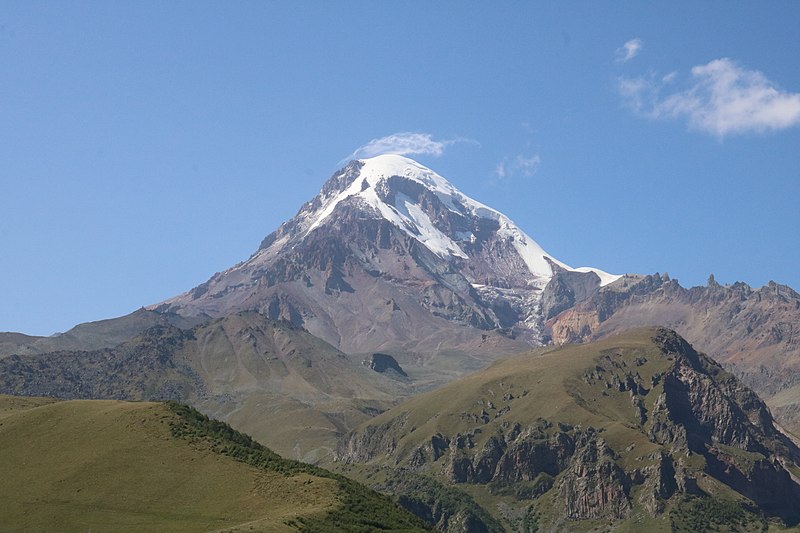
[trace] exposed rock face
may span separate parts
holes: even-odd
[[[784,515],[791,513],[800,500],[800,487],[790,480],[790,475],[780,464],[781,458],[790,458],[794,461],[800,460],[800,450],[775,427],[768,409],[756,394],[710,359],[699,354],[674,332],[662,329],[655,339],[664,349],[667,354],[675,354],[675,364],[663,377],[663,391],[655,403],[649,435],[655,442],[672,445],[676,449],[686,449],[704,456],[710,473],[757,503],[760,507]]]
[[[457,435],[452,439],[439,435],[412,453],[406,466],[416,470],[444,458],[442,472],[445,479],[452,483],[490,484],[497,490],[501,487],[514,487],[527,497],[534,498],[553,488],[553,479],[559,477],[558,491],[563,502],[566,518],[573,520],[604,518],[618,519],[626,517],[631,508],[629,497],[630,480],[625,471],[615,463],[615,454],[594,429],[579,430],[554,428],[548,421],[540,420],[538,425],[526,428],[514,427],[508,433],[491,436],[478,448],[471,446],[472,436]],[[390,430],[385,427],[369,428],[359,436],[354,436],[338,450],[339,460],[351,461],[368,460],[381,455],[381,449],[389,456],[395,455],[396,443],[384,437]],[[648,478],[661,476],[660,470],[644,474]],[[668,482],[659,480],[652,483],[659,486]],[[371,452],[364,449],[371,446],[378,446]]]
[[[685,341],[672,331],[662,330],[656,338],[667,354],[675,354],[675,364],[663,377],[663,400],[657,401],[658,407],[654,409],[654,427],[662,424],[664,414],[672,422],[685,428],[688,448],[699,452],[704,445],[717,442],[748,451],[764,452],[763,442],[767,439],[783,440],[782,436],[774,427],[768,409],[755,393],[707,357],[702,357]],[[652,433],[656,441],[663,444],[683,439],[680,437],[666,437],[653,428]]]
[[[598,275],[593,272],[586,272],[568,271],[554,267],[554,275],[548,283],[543,292],[541,305],[544,320],[547,320],[585,300],[594,294],[599,290],[601,281]]]
[[[429,503],[416,498],[412,498],[402,494],[397,502],[403,507],[427,522],[434,525],[437,530],[449,533],[490,533],[490,528],[473,514],[465,510],[450,511],[448,507],[435,500]]]
[[[566,467],[575,450],[575,439],[571,434],[560,431],[552,435],[548,435],[535,427],[528,427],[523,431],[519,431],[519,436],[513,441],[513,445],[498,459],[494,480],[502,483],[531,482],[543,473],[554,477]]]
[[[477,453],[470,444],[473,436],[458,435],[451,442],[449,463],[445,465],[444,472],[449,481],[456,483],[486,483],[493,482],[503,484],[534,481],[542,472],[551,476],[556,476],[566,467],[575,451],[575,434],[558,431],[552,435],[545,431],[553,426],[543,419],[537,425],[527,427],[523,430],[520,425],[514,425],[508,433],[489,437]]]
[[[408,422],[408,415],[402,415],[384,424],[370,424],[361,431],[347,436],[349,437],[339,443],[336,454],[338,459],[354,463],[366,463],[380,456],[392,456],[397,447],[396,431],[406,426]]]
[[[454,483],[492,484],[496,487],[510,486],[520,483],[539,482],[530,487],[529,497],[534,497],[548,491],[553,485],[552,479],[563,473],[558,489],[564,504],[567,518],[577,520],[595,518],[623,518],[629,512],[628,487],[629,483],[625,473],[615,462],[614,453],[591,427],[585,431],[561,430],[548,434],[551,425],[542,419],[537,426],[530,427],[523,431],[517,426],[507,435],[490,436],[476,454],[455,445],[443,472],[447,480]]]
[[[470,533],[474,532],[499,533],[505,531],[502,526],[467,494],[459,490],[442,484],[430,478],[404,472],[392,477],[387,484],[377,487],[393,494],[399,494],[398,503],[439,530],[448,533]]]
[[[369,358],[365,359],[362,363],[371,369],[382,374],[388,371],[395,371],[399,376],[407,377],[406,373],[397,362],[395,358],[390,355],[378,353],[374,353]]]
[[[677,492],[692,493],[695,487],[691,484],[687,487],[686,483],[687,479],[682,475],[683,471],[676,470],[675,461],[669,453],[661,452],[657,463],[645,468],[643,472],[633,472],[630,478],[632,483],[644,485],[640,491],[639,500],[650,514],[657,515],[664,511],[664,503],[668,500]]]
[[[676,280],[657,274],[643,277],[629,276],[615,283],[613,287],[604,287],[569,309],[549,318],[544,330],[556,344],[580,342],[606,337],[633,327],[658,325],[673,328],[690,342],[710,355],[766,399],[777,419],[791,429],[800,430],[800,335],[800,295],[789,287],[772,282],[756,290],[741,282],[723,287],[711,277],[706,287],[682,288]]]
[[[602,438],[590,431],[582,435],[578,442],[576,451],[571,460],[570,465],[561,480],[559,490],[565,505],[564,509],[565,517],[572,520],[604,518],[619,519],[626,517],[631,509],[628,493],[630,482],[626,473],[615,462],[615,455]]]

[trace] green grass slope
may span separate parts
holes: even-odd
[[[301,530],[312,531],[421,530],[420,523],[384,497],[348,479],[302,463],[285,460],[222,423],[209,419],[187,407],[177,404],[112,401],[56,401],[49,399],[0,396],[0,502],[0,530],[5,531],[286,531]]]
[[[594,343],[553,348],[503,360],[478,373],[412,399],[368,421],[339,446],[338,455],[342,471],[402,496],[418,514],[431,513],[442,530],[459,531],[451,523],[458,513],[443,511],[445,491],[426,482],[459,490],[484,509],[507,531],[565,530],[684,531],[731,525],[729,531],[752,531],[782,527],[779,516],[796,525],[800,491],[794,474],[798,449],[775,429],[765,405],[736,379],[669,330],[646,327]],[[484,519],[485,531],[494,527]]]

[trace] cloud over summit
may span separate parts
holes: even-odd
[[[459,142],[476,142],[464,139],[434,140],[432,134],[415,132],[400,132],[379,138],[373,139],[353,152],[347,159],[368,158],[384,154],[407,155],[422,155],[441,156],[446,147]]]

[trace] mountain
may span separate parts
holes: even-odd
[[[0,396],[0,471],[4,472],[0,490],[0,522],[4,531],[247,531],[361,531],[370,528],[392,531],[425,531],[424,525],[388,499],[352,481],[319,468],[283,459],[227,426],[182,405],[109,401],[55,401],[51,399]]]
[[[619,278],[591,268],[572,269],[549,254],[504,215],[464,195],[434,171],[402,156],[386,155],[351,162],[328,180],[317,197],[302,206],[297,215],[264,239],[255,255],[185,294],[121,318],[80,325],[66,333],[46,339],[6,335],[0,362],[0,392],[31,395],[53,395],[64,398],[171,399],[186,401],[241,428],[285,455],[315,463],[329,456],[339,437],[367,418],[416,393],[433,388],[542,341],[541,330],[546,315],[611,284]],[[373,371],[384,368],[389,360],[394,369],[390,373]]]
[[[755,289],[742,282],[722,286],[711,275],[706,286],[685,288],[668,276],[656,274],[647,276],[629,276],[620,283],[601,289],[573,306],[550,317],[545,327],[546,334],[557,344],[598,339],[638,326],[661,325],[672,328],[708,353],[757,392],[766,400],[776,418],[787,428],[800,435],[800,310],[800,295],[790,287],[772,282],[763,287]]]
[[[147,329],[159,325],[189,328],[209,318],[200,316],[188,318],[168,313],[156,313],[142,308],[125,316],[80,324],[63,333],[47,336],[32,336],[10,332],[0,332],[0,358],[14,354],[21,355],[38,354],[62,350],[93,350],[113,347],[138,335]]]
[[[354,364],[381,354],[392,358],[410,379],[397,381],[389,393],[395,401],[442,384],[535,345],[592,340],[636,326],[661,325],[672,327],[762,394],[783,426],[800,433],[800,347],[795,334],[800,328],[800,298],[791,288],[772,283],[756,290],[740,282],[724,287],[711,280],[707,287],[684,288],[666,276],[610,275],[593,268],[572,269],[550,255],[504,215],[464,195],[445,179],[426,167],[402,156],[387,155],[351,162],[328,180],[318,195],[300,208],[298,214],[265,238],[253,256],[180,296],[120,318],[83,324],[54,337],[33,337],[12,333],[0,333],[0,356],[107,350],[146,338],[146,330],[156,327],[186,331],[245,311],[300,326],[346,354]],[[261,438],[268,422],[259,422],[230,402],[202,401],[208,412],[238,424],[241,416],[246,430]],[[193,392],[176,396],[157,387],[125,397],[200,399]],[[244,383],[230,382],[228,391],[217,395],[245,403],[250,392]],[[293,457],[311,457],[308,450],[287,450],[288,436],[268,443]],[[349,425],[331,422],[308,424],[329,429],[337,436]],[[227,348],[217,347],[215,356],[223,362],[237,341]],[[57,385],[47,388],[41,383],[35,394],[58,393]],[[387,391],[380,386],[375,398],[383,409]],[[17,384],[7,390],[30,390]],[[326,437],[320,451],[332,443]]]
[[[26,355],[12,355],[0,360],[0,393],[73,399],[175,400],[187,402],[218,418],[224,419],[282,454],[307,461],[318,462],[331,454],[339,437],[360,423],[413,393],[426,380],[423,373],[411,371],[411,377],[379,373],[288,322],[272,320],[255,312],[241,312],[188,329],[167,325],[154,326],[132,339],[113,348],[84,351],[63,351]]]
[[[403,505],[448,531],[491,531],[580,530],[695,531],[726,527],[733,531],[759,531],[768,527],[793,526],[800,521],[800,448],[775,425],[764,403],[738,380],[669,329],[645,327],[589,344],[552,348],[505,359],[484,370],[403,403],[365,423],[340,444],[337,454],[344,471],[399,494]],[[460,514],[473,522],[468,530],[451,520]]]
[[[400,495],[401,505],[446,531],[486,531],[620,527],[631,529],[701,530],[736,521],[745,530],[797,523],[797,446],[772,419],[772,412],[789,431],[800,431],[799,347],[800,294],[775,282],[756,290],[742,283],[685,288],[665,275],[611,275],[591,267],[572,268],[552,257],[504,215],[464,195],[434,171],[398,155],[352,161],[328,180],[319,194],[265,239],[251,257],[184,294],[120,318],[79,325],[65,333],[46,338],[0,332],[0,393],[81,398],[184,401],[247,432],[283,455],[318,464],[331,464],[385,491]],[[659,328],[617,335],[635,326],[671,326],[767,398],[771,411],[750,389],[673,333]],[[600,343],[552,349],[540,346],[594,341]]]
[[[518,351],[525,343],[540,343],[543,323],[541,304],[545,288],[557,273],[569,274],[565,286],[579,285],[589,293],[620,278],[592,268],[573,269],[551,256],[506,216],[464,195],[440,175],[410,159],[395,155],[385,155],[351,162],[327,181],[318,196],[302,206],[297,215],[264,239],[256,253],[242,263],[220,273],[194,289],[149,309],[190,317],[198,315],[223,316],[237,311],[252,310],[290,321],[348,353],[386,352],[408,357],[400,364],[449,356],[441,348],[461,352],[454,364],[463,370],[475,370],[484,364],[487,351],[499,355]],[[473,363],[461,355],[478,353],[482,359]]]

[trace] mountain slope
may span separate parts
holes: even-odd
[[[383,410],[425,383],[425,375],[412,373],[413,380],[396,378],[375,372],[301,329],[285,322],[271,320],[259,314],[250,312],[231,315],[188,330],[167,326],[156,326],[134,339],[113,348],[90,351],[64,351],[24,356],[12,355],[0,361],[0,392],[24,395],[46,395],[72,399],[180,400],[190,402],[213,416],[225,419],[285,455],[315,462],[330,454],[339,436],[375,413]]]
[[[504,215],[467,197],[436,173],[403,156],[385,155],[352,162],[331,177],[316,198],[302,206],[298,214],[264,239],[258,251],[246,261],[212,277],[207,283],[151,309],[189,316],[197,314],[220,316],[235,311],[255,309],[272,317],[290,320],[348,353],[387,351],[428,356],[444,345],[470,354],[512,353],[520,347],[506,338],[491,338],[487,347],[485,331],[501,329],[526,341],[538,342],[541,323],[539,304],[543,290],[556,272],[568,271],[586,277],[596,289],[619,278],[595,269],[571,269],[551,256]]]
[[[160,404],[105,401],[65,401],[0,396],[0,470],[4,473],[0,491],[0,520],[4,531],[30,530],[88,531],[152,531],[247,530],[292,531],[306,527],[316,531],[333,528],[343,515],[351,518],[354,528],[378,522],[390,530],[422,530],[419,523],[396,509],[395,505],[347,480],[324,471],[282,459],[268,451],[248,444],[247,438],[193,414],[184,407]],[[225,454],[224,450],[247,450],[262,461],[260,465]],[[362,516],[351,514],[356,497],[371,511]]]
[[[524,524],[538,523],[540,527],[573,530],[613,523],[617,528],[638,523],[638,529],[666,530],[694,519],[698,508],[726,509],[759,530],[762,519],[747,509],[753,508],[794,525],[799,519],[800,491],[796,477],[800,450],[775,427],[765,405],[749,389],[670,330],[653,328],[637,330],[586,345],[572,346],[509,358],[473,375],[426,394],[419,395],[364,424],[339,446],[338,459],[366,477],[393,479],[392,469],[400,468],[400,479],[427,479],[467,491],[509,530],[524,530]],[[424,508],[431,495],[410,492],[404,496],[409,508]],[[403,481],[392,484],[399,491],[411,485]]]
[[[113,347],[138,335],[147,329],[159,325],[189,328],[203,321],[208,317],[195,317],[189,318],[167,313],[157,313],[143,309],[120,317],[79,324],[65,332],[46,337],[32,336],[9,332],[0,332],[0,358],[13,354],[24,355],[37,354],[63,350],[93,350]]]

